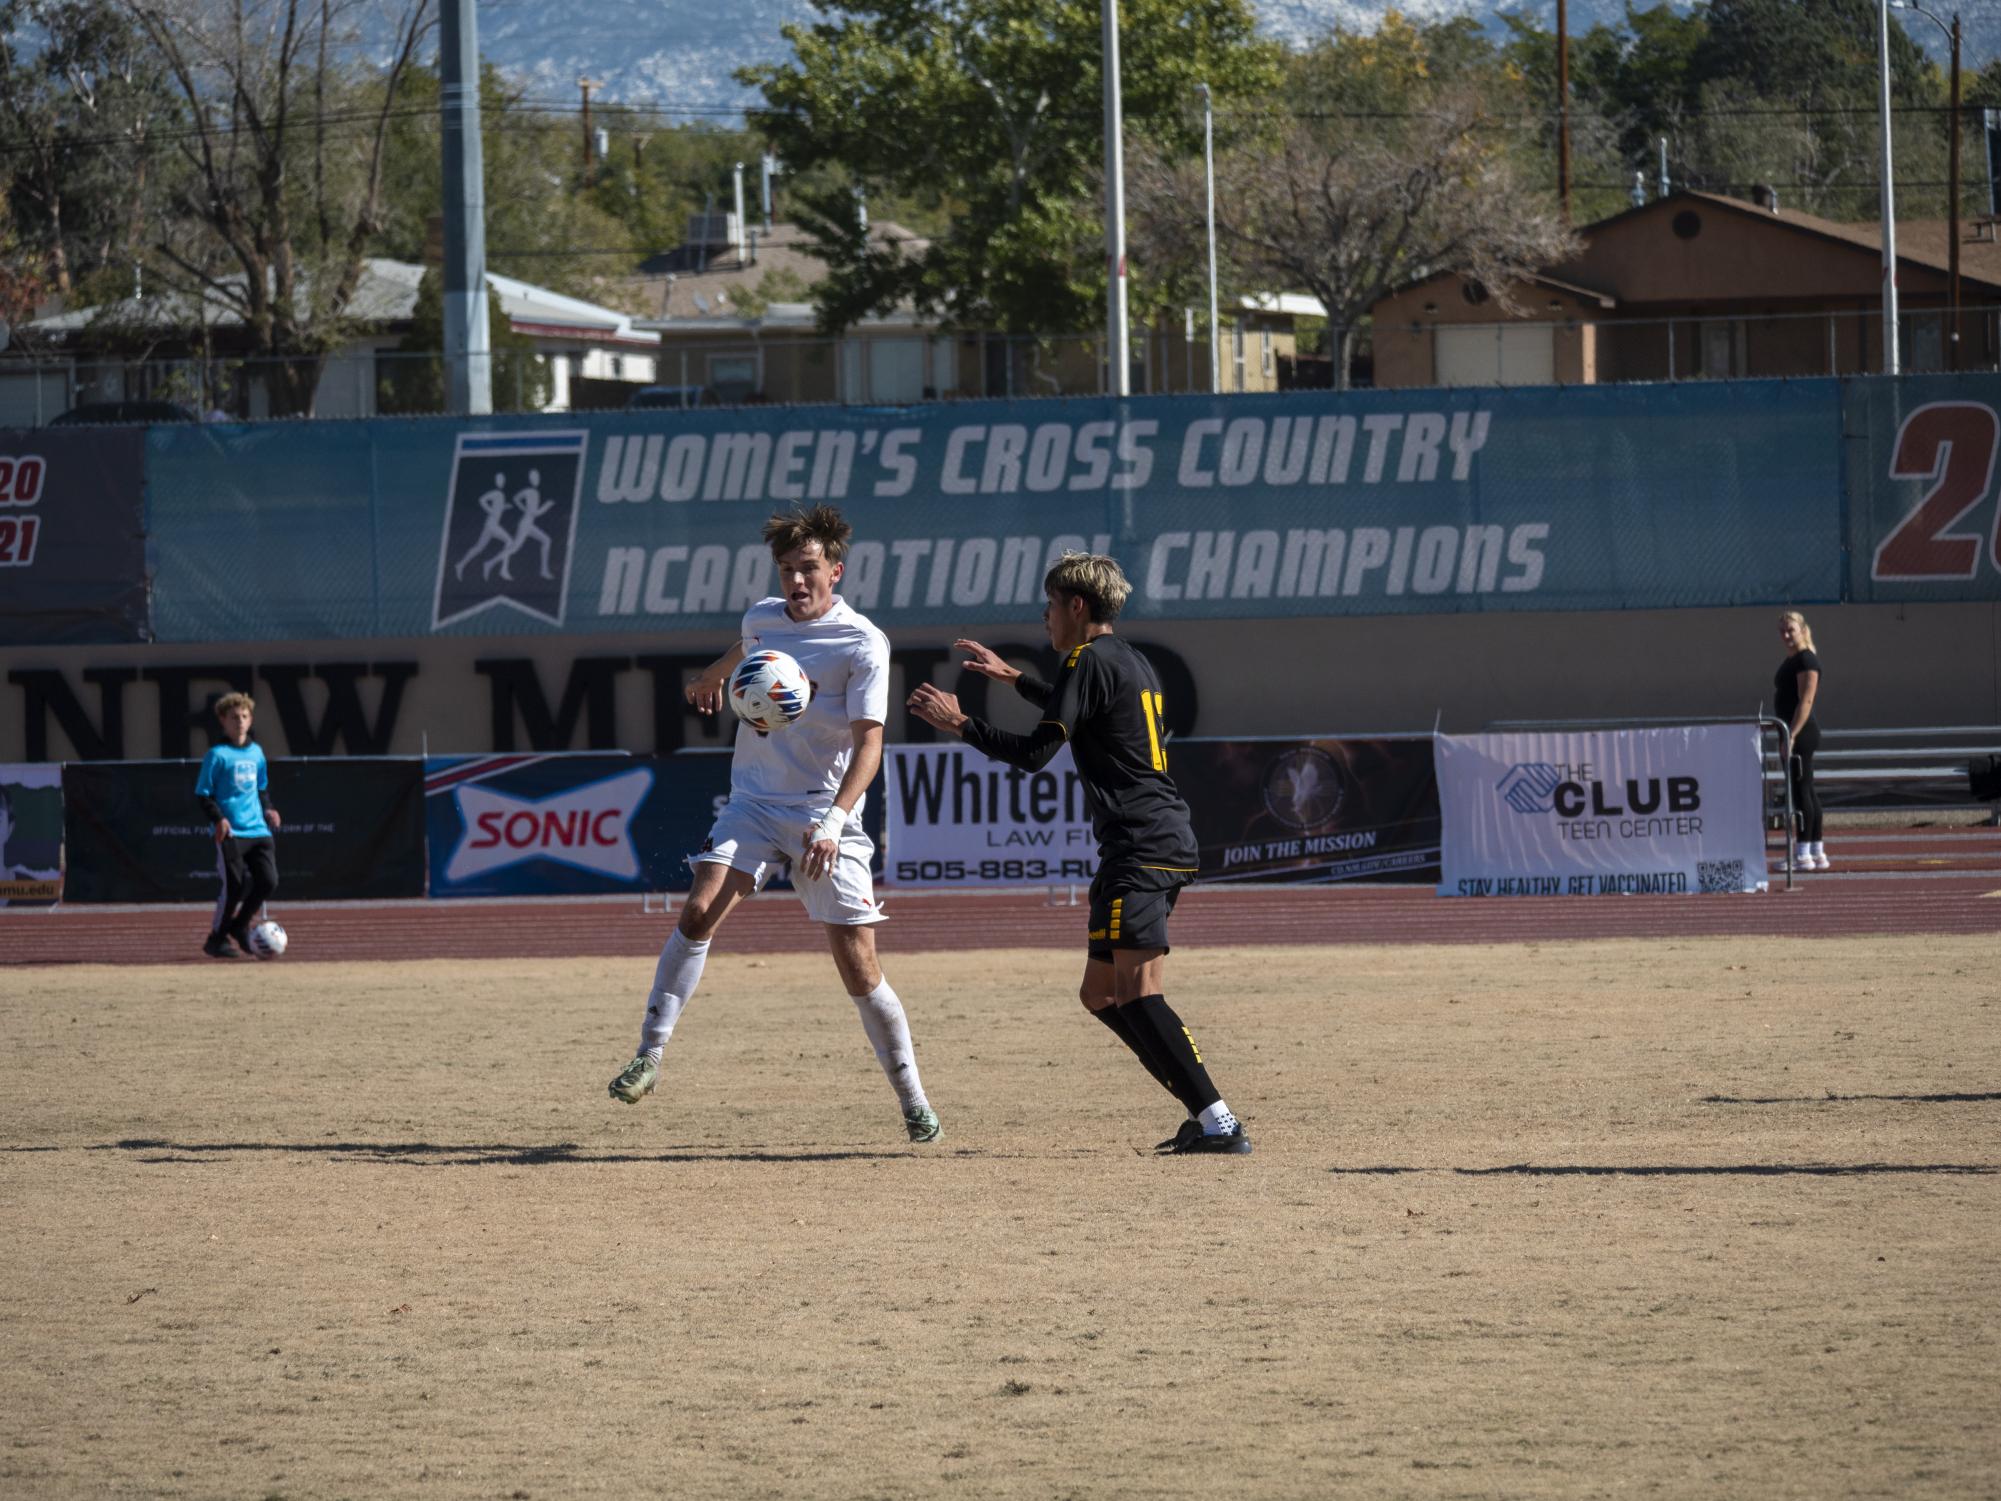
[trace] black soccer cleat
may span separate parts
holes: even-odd
[[[220,932],[212,932],[202,945],[204,954],[211,958],[233,960],[239,956],[226,935]]]
[[[1198,1120],[1191,1117],[1182,1122],[1173,1137],[1156,1144],[1154,1151],[1160,1154],[1173,1154],[1184,1150],[1187,1142],[1201,1134],[1201,1126]]]
[[[259,958],[251,941],[249,920],[245,919],[230,927],[227,934],[243,957]]]
[[[1220,1154],[1231,1155],[1249,1155],[1253,1150],[1251,1141],[1240,1122],[1231,1131],[1213,1135],[1201,1133],[1198,1126],[1196,1135],[1180,1141],[1169,1150],[1168,1155]]]

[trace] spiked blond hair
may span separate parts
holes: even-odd
[[[1092,622],[1108,624],[1115,620],[1132,592],[1131,586],[1117,561],[1109,556],[1069,551],[1049,569],[1044,582],[1045,591],[1056,591],[1085,600]]]

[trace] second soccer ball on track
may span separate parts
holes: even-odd
[[[796,660],[782,651],[762,650],[748,654],[731,675],[726,694],[730,707],[737,717],[754,728],[768,732],[784,728],[794,722],[807,708],[812,691],[810,682]]]
[[[249,930],[250,947],[258,959],[274,959],[284,954],[288,945],[288,936],[285,929],[274,920],[266,919]]]

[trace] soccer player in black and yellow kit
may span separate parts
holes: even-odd
[[[1011,734],[961,712],[956,697],[929,683],[919,685],[907,700],[914,714],[993,758],[1029,771],[1041,769],[1066,742],[1070,745],[1100,846],[1100,870],[1092,883],[1083,1003],[1187,1110],[1189,1118],[1160,1152],[1249,1154],[1252,1143],[1213,1085],[1191,1034],[1162,996],[1168,920],[1180,889],[1196,875],[1197,849],[1187,806],[1168,774],[1159,679],[1143,656],[1113,633],[1113,623],[1132,589],[1115,559],[1075,552],[1060,559],[1045,576],[1045,626],[1062,663],[1053,686],[1017,670],[976,641],[954,643],[969,655],[965,668],[1013,686],[1045,714],[1030,735]]]

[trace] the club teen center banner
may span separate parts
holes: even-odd
[[[1443,831],[1441,895],[1463,896],[1651,894],[1757,890],[1766,884],[1759,736],[1754,724],[1434,738]]]
[[[885,884],[936,886],[998,886],[1089,882],[1098,870],[1097,844],[1069,747],[1062,748],[1043,770],[1031,773],[1007,766],[961,744],[893,745],[886,749]]]

